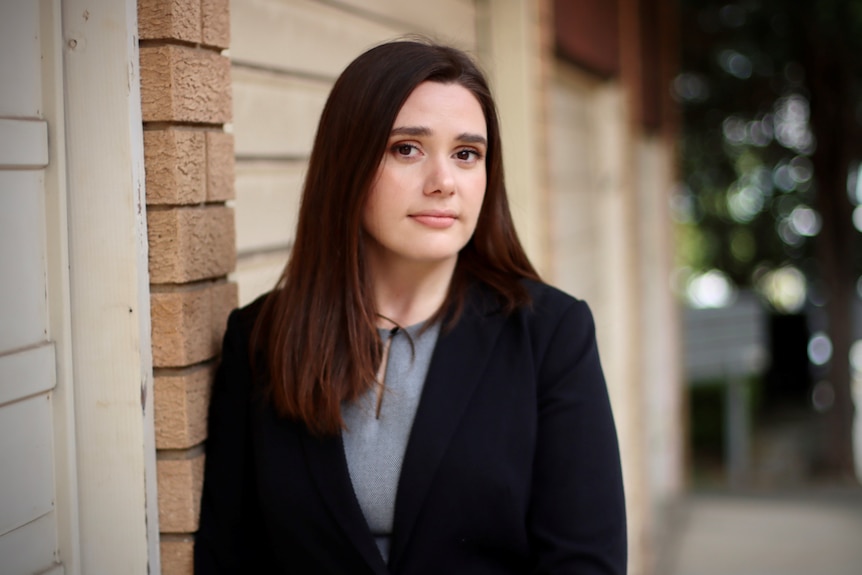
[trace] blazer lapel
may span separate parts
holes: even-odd
[[[481,297],[481,293],[474,292],[456,326],[449,332],[441,332],[430,365],[404,457],[397,491],[389,565],[396,572],[435,474],[488,362],[505,319],[502,314],[490,309],[489,301]]]
[[[349,474],[341,436],[320,438],[311,436],[306,430],[301,433],[303,448],[308,466],[315,479],[317,487],[334,520],[353,544],[374,573],[381,574],[388,573],[386,565],[377,547],[355,495]]]

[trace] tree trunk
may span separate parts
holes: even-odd
[[[853,333],[853,304],[855,297],[854,248],[856,232],[852,224],[853,207],[846,191],[846,185],[855,130],[855,121],[851,95],[852,64],[847,58],[852,56],[842,44],[841,35],[829,34],[809,20],[807,24],[807,59],[808,85],[810,90],[811,122],[817,145],[812,159],[816,181],[816,207],[822,219],[822,228],[815,241],[820,277],[826,290],[828,331],[833,351],[826,378],[833,387],[835,394],[834,403],[826,414],[825,471],[835,479],[855,478],[852,439],[854,408],[851,392],[851,378],[849,356]]]

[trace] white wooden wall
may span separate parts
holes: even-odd
[[[563,63],[557,62],[553,70],[550,99],[549,157],[553,276],[549,280],[566,291],[588,302],[596,319],[600,349],[605,357],[614,357],[616,361],[606,361],[605,369],[612,395],[622,399],[626,374],[622,370],[628,332],[635,323],[622,311],[620,303],[626,300],[627,287],[634,279],[634,270],[621,268],[628,245],[622,208],[625,191],[623,187],[625,133],[623,93],[617,84],[600,81]]]
[[[145,225],[142,127],[140,111],[135,0],[3,0],[0,4],[0,463],[0,572],[4,575],[106,573],[128,575],[159,572],[154,442],[152,424],[152,375]]]
[[[675,175],[674,149],[661,136],[646,136],[637,145],[638,203],[641,223],[638,236],[640,272],[639,292],[643,304],[640,310],[642,341],[643,373],[644,429],[647,447],[650,451],[645,463],[649,484],[656,502],[662,504],[672,501],[684,488],[685,429],[682,404],[684,400],[681,319],[680,307],[670,289],[673,264],[673,227],[668,208]]]
[[[602,81],[557,60],[552,71],[549,140],[554,277],[550,280],[572,294],[587,301],[595,317],[597,336],[619,436],[627,503],[629,535],[629,567],[633,575],[644,572],[643,544],[650,504],[643,473],[645,456],[644,452],[642,391],[646,382],[641,370],[643,333],[639,314],[643,301],[638,295],[642,279],[636,266],[641,254],[632,223],[634,192],[632,185],[638,181],[636,167],[628,160],[635,144],[628,124],[623,88],[616,82]]]
[[[292,241],[304,172],[321,110],[335,78],[351,60],[373,45],[411,33],[420,33],[474,52],[477,45],[477,10],[473,0],[441,0],[434,2],[401,2],[394,0],[233,0],[231,4],[231,48],[236,154],[236,223],[239,260],[234,278],[239,284],[240,303],[244,304],[273,287],[285,263]]]
[[[676,303],[669,288],[672,248],[667,204],[673,180],[673,155],[668,143],[659,136],[647,136],[628,125],[623,89],[616,83],[599,80],[558,60],[553,67],[550,98],[549,151],[552,227],[552,282],[590,304],[596,320],[597,334],[621,443],[630,525],[630,570],[641,574],[650,560],[645,545],[654,506],[670,500],[682,489],[682,422],[680,400],[682,396]]]
[[[11,575],[30,573],[63,573],[63,566],[59,564],[58,503],[67,501],[55,486],[55,477],[65,478],[65,454],[55,455],[55,434],[61,437],[69,430],[55,413],[64,409],[55,400],[55,388],[63,373],[56,360],[67,351],[54,333],[58,326],[51,322],[52,306],[62,307],[62,295],[52,289],[56,277],[49,278],[49,261],[55,237],[48,229],[56,196],[57,144],[49,145],[49,138],[62,137],[62,127],[57,125],[51,107],[56,86],[50,81],[57,65],[52,38],[53,26],[59,16],[57,4],[19,1],[0,4],[0,271],[0,484],[0,572]],[[61,453],[67,446],[62,440],[56,447]]]
[[[563,65],[557,65],[552,81],[550,93],[549,168],[551,216],[551,238],[554,281],[563,289],[589,302],[595,313],[599,313],[606,304],[600,274],[601,255],[597,245],[602,222],[594,216],[601,200],[595,174],[596,150],[594,144],[594,103],[599,87],[597,82]]]

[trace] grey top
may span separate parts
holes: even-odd
[[[393,332],[386,329],[379,329],[382,341],[391,338],[385,372],[382,402],[377,417],[379,387],[375,387],[352,403],[346,403],[341,407],[346,426],[342,435],[348,468],[357,499],[384,559],[388,562],[389,546],[393,522],[395,500],[400,472],[409,436],[439,332],[439,324],[433,325],[420,334],[423,323]]]

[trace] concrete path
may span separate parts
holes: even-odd
[[[862,575],[862,490],[846,490],[838,492],[808,492],[770,496],[758,496],[719,494],[690,495],[675,515],[669,544],[664,553],[660,575]]]

